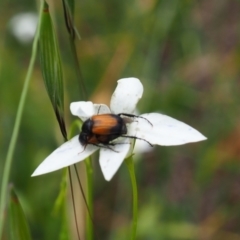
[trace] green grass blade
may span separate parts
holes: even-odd
[[[30,240],[32,239],[30,233],[29,227],[24,213],[23,209],[15,192],[13,188],[11,188],[10,193],[9,215],[10,220],[11,238],[15,240],[15,239],[22,240]]]
[[[15,148],[18,135],[19,131],[20,124],[22,117],[23,110],[31,77],[36,57],[37,51],[37,43],[39,35],[39,28],[38,26],[35,36],[32,48],[32,53],[27,73],[26,77],[24,81],[24,84],[20,99],[19,104],[17,111],[16,118],[14,125],[13,131],[10,142],[4,167],[3,171],[1,187],[0,202],[0,238],[1,240],[3,230],[4,220],[4,213],[6,205],[7,188],[12,161]],[[43,4],[41,4],[40,10],[40,14],[39,19],[41,19],[42,15]]]
[[[50,99],[56,115],[63,137],[67,140],[67,135],[63,116],[64,108],[64,101],[63,80],[62,67],[60,58],[59,49],[52,22],[48,6],[49,5],[45,2],[44,6],[43,15],[40,28],[39,46],[40,60],[41,67],[43,78],[47,91],[48,95]]]

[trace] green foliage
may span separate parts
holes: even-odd
[[[11,223],[10,226],[11,226],[10,229],[11,239],[14,240],[16,239],[21,240],[29,240],[33,239],[31,238],[29,226],[25,216],[24,212],[20,203],[17,195],[12,187],[10,191],[9,213],[9,218]]]
[[[40,26],[39,47],[39,51],[41,67],[43,78],[46,88],[57,118],[61,130],[64,138],[67,139],[67,135],[65,125],[63,113],[64,111],[64,101],[63,82],[63,78],[61,62],[58,45],[54,31],[48,5],[45,1],[45,5],[44,7],[42,20]]]

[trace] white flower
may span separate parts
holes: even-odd
[[[30,12],[26,13],[21,13],[16,15],[11,19],[9,24],[11,32],[21,43],[26,44],[30,42],[33,39],[37,26],[38,17],[36,13],[33,13]]]
[[[110,148],[97,146],[90,144],[82,146],[79,141],[79,136],[75,136],[70,140],[59,147],[42,162],[31,176],[36,176],[57,170],[82,161],[97,150],[100,149],[100,154],[99,159],[101,168],[105,179],[109,181],[113,176],[129,153],[132,148],[132,139],[122,136],[115,140],[116,144]],[[135,118],[127,124],[127,135],[143,139],[153,145],[165,145],[163,146],[178,145],[205,140],[207,138],[188,125],[165,115],[157,113],[146,113],[148,114],[139,115],[144,118]],[[91,102],[71,102],[70,109],[73,115],[77,116],[83,121],[85,121],[94,115],[106,113],[111,113],[115,114],[124,113],[133,114],[137,104],[143,93],[143,87],[140,81],[136,78],[127,78],[118,80],[118,84],[116,89],[112,96],[110,104],[110,109],[105,104],[94,104]]]

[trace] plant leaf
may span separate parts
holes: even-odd
[[[43,15],[40,27],[39,47],[41,68],[45,85],[50,99],[54,109],[59,125],[64,138],[67,139],[67,135],[63,116],[64,108],[63,76],[61,62],[57,40],[55,35],[51,18],[48,6],[46,1],[44,5]]]
[[[12,239],[24,240],[28,240],[32,239],[30,233],[29,227],[24,213],[23,209],[15,192],[13,188],[11,188],[10,193],[9,215],[11,224],[10,225],[11,231],[11,235]]]

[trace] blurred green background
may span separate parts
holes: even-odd
[[[239,116],[240,92],[239,74],[240,70],[240,2],[236,0],[227,1],[153,0],[138,0],[132,1],[105,0],[101,1],[76,1],[75,12],[75,23],[81,37],[76,43],[79,59],[89,98],[95,102],[108,104],[117,79],[134,76],[140,79],[144,86],[144,94],[138,106],[139,112],[143,113],[156,111],[164,113],[189,124],[208,137],[207,141],[175,147],[155,147],[152,151],[137,155],[135,164],[139,193],[139,222],[137,239],[144,240],[160,239],[173,240],[234,240],[240,239],[240,124]],[[58,125],[43,83],[38,60],[34,69],[13,161],[10,180],[14,185],[24,209],[31,230],[32,238],[37,240],[74,239],[75,227],[72,217],[72,201],[69,193],[68,210],[70,235],[60,238],[61,213],[56,214],[53,210],[55,202],[59,192],[63,171],[59,171],[34,178],[29,177],[44,158],[63,142]],[[31,54],[31,43],[21,43],[11,32],[10,19],[21,12],[38,12],[37,2],[31,0],[13,1],[1,0],[0,5],[0,126],[0,172],[1,176],[16,115],[17,108]],[[95,231],[100,239],[129,239],[129,229],[131,221],[131,207],[132,199],[131,184],[127,168],[123,165],[111,182],[104,181],[96,155],[94,161],[94,211]],[[63,66],[65,90],[65,116],[68,130],[73,119],[68,108],[70,102],[80,100],[79,80],[76,76],[68,35],[65,26],[61,1],[48,1],[59,41]],[[79,196],[77,212],[80,220],[80,231],[84,235],[84,207],[77,183],[74,190]],[[85,177],[85,164],[79,164],[80,175],[83,182]],[[6,237],[9,225],[5,224]]]

